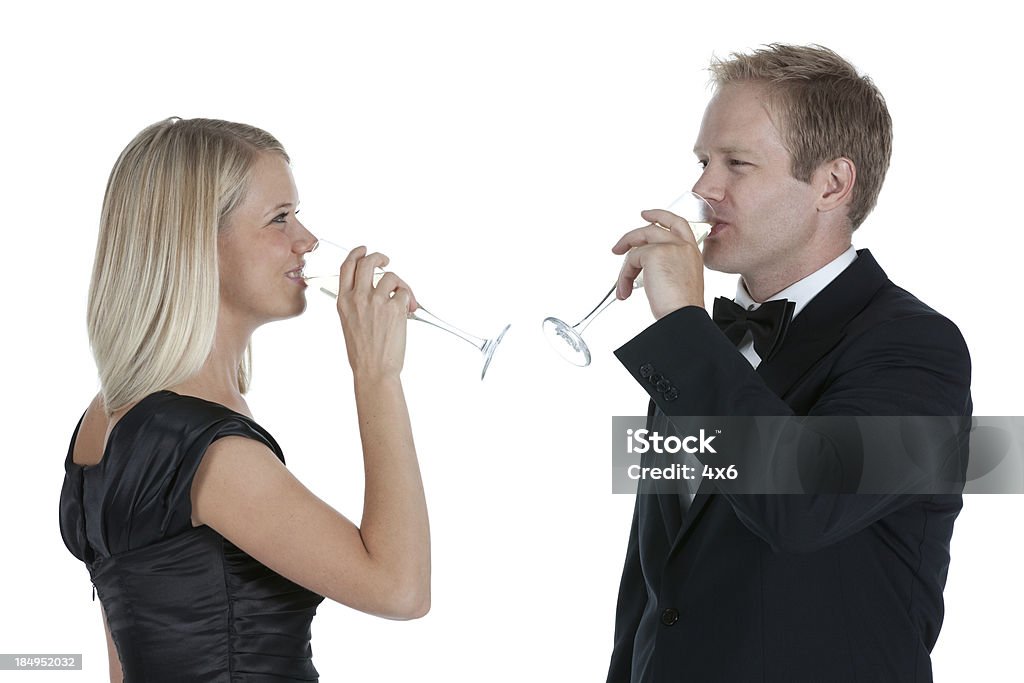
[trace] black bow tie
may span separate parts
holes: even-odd
[[[724,297],[717,297],[714,302],[712,318],[728,338],[737,346],[741,343],[748,329],[752,333],[754,349],[763,361],[767,361],[780,346],[793,315],[795,303],[785,299],[767,301],[752,312]]]

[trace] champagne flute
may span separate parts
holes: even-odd
[[[552,317],[545,318],[542,324],[544,334],[552,348],[567,361],[580,367],[587,367],[591,361],[591,353],[582,336],[584,331],[600,313],[616,300],[615,295],[616,285],[614,284],[598,305],[573,326],[558,318]],[[710,232],[715,220],[714,210],[704,198],[693,192],[686,192],[671,203],[667,210],[685,219],[693,232],[696,241],[699,247]],[[642,272],[634,282],[634,288],[640,288],[644,285]]]
[[[350,250],[328,240],[318,240],[312,251],[305,254],[305,263],[302,270],[302,278],[310,285],[315,286],[323,293],[334,298],[338,296],[340,267]],[[480,379],[484,379],[496,349],[511,325],[507,323],[498,335],[487,340],[468,333],[444,321],[431,313],[420,304],[417,309],[409,315],[410,319],[422,322],[444,330],[465,341],[479,350],[483,356],[483,363]],[[383,269],[375,268],[373,281],[375,286],[384,274]]]

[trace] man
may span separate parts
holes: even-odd
[[[626,255],[618,286],[620,299],[630,295],[632,279],[642,272],[655,323],[615,353],[651,397],[650,425],[655,432],[671,429],[672,415],[970,416],[970,356],[955,325],[891,282],[867,250],[854,251],[850,237],[874,205],[890,160],[892,122],[876,87],[835,53],[821,47],[772,46],[711,64],[716,90],[706,110],[694,150],[704,169],[694,189],[711,203],[718,218],[700,253],[686,222],[665,211],[643,212],[652,225],[626,233],[612,251]],[[959,495],[739,495],[725,482],[705,480],[695,495],[639,492],[620,589],[609,681],[783,682],[932,681],[930,654],[939,632],[953,522],[963,504]],[[705,312],[702,267],[741,274],[735,302],[716,302],[716,317],[729,317],[722,330]],[[762,307],[782,315],[777,323],[747,323]]]

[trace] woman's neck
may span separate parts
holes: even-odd
[[[181,394],[194,396],[219,403],[237,412],[251,416],[248,407],[240,390],[238,379],[239,369],[243,361],[251,338],[252,330],[238,325],[233,325],[219,316],[213,345],[210,353],[201,369],[187,380],[169,389]]]

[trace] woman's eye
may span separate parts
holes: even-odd
[[[278,223],[282,223],[282,224],[286,222],[288,216],[288,212],[286,212],[276,216],[276,217],[272,219],[272,222]]]
[[[735,166],[742,166],[749,165],[748,162],[734,159],[729,161],[730,165]]]

